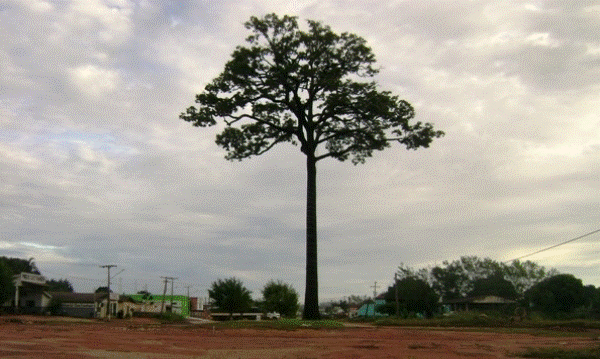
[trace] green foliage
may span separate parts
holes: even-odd
[[[411,313],[423,313],[426,317],[431,317],[438,307],[439,297],[430,285],[423,279],[412,277],[406,277],[397,281],[395,285],[388,288],[388,290],[385,294],[386,306],[377,310],[392,315],[396,315],[396,286],[398,295],[399,313]]]
[[[503,298],[512,299],[518,298],[518,294],[513,284],[504,278],[503,274],[499,271],[487,277],[474,280],[472,286],[472,290],[468,294],[469,297],[485,296],[490,295],[498,296]]]
[[[197,107],[191,106],[179,117],[198,127],[214,126],[220,118],[228,125],[216,138],[216,143],[227,151],[226,160],[239,160],[263,154],[278,144],[287,143],[300,146],[300,151],[307,156],[307,255],[304,318],[319,319],[317,284],[316,163],[324,158],[334,158],[340,161],[350,160],[355,164],[362,163],[376,151],[384,150],[394,141],[410,149],[427,148],[434,138],[442,137],[443,132],[434,130],[432,124],[412,121],[415,111],[409,103],[386,91],[379,91],[375,82],[369,80],[379,71],[374,67],[375,57],[363,38],[349,33],[336,34],[327,26],[315,21],[308,21],[308,31],[300,30],[296,17],[269,14],[262,18],[253,17],[244,25],[252,33],[247,39],[247,46],[238,46],[221,74],[205,87],[204,92],[196,96]]]
[[[5,256],[0,259],[0,306],[4,305],[3,304],[14,296],[14,292],[15,290],[13,280],[13,273],[9,266],[4,260]]]
[[[474,256],[462,257],[458,260],[451,261],[444,261],[441,266],[432,267],[428,275],[421,270],[419,275],[427,277],[432,286],[444,301],[462,298],[470,296],[493,295],[508,298],[522,298],[526,290],[543,280],[557,274],[555,269],[548,270],[530,261],[522,262],[514,261],[509,264],[498,262],[488,258],[481,258]],[[401,266],[399,272],[403,272]]]
[[[264,309],[268,312],[276,312],[285,317],[294,317],[299,309],[298,295],[292,286],[279,281],[275,282],[270,280],[265,286],[262,291]]]
[[[34,261],[34,257],[27,260],[18,258],[13,258],[1,256],[0,261],[4,262],[11,270],[13,275],[19,274],[23,272],[36,274],[40,274],[40,273]]]
[[[572,275],[568,274],[561,274],[546,279],[530,288],[525,294],[525,298],[533,307],[533,309],[539,310],[547,314],[554,313],[561,313],[570,312],[577,308],[586,304],[586,299],[584,287],[581,280],[576,278]]]
[[[102,287],[98,287],[95,291],[95,293],[107,293],[108,291],[108,287],[104,286],[100,286]],[[111,293],[114,291],[110,290]]]
[[[212,283],[211,288],[209,291],[209,296],[214,302],[214,303],[219,309],[231,314],[236,313],[241,313],[249,311],[252,303],[251,293],[248,289],[244,287],[242,282],[235,278],[229,278],[224,280],[220,279]]]
[[[168,322],[166,323],[172,322],[176,322],[176,323],[180,322],[184,322],[186,321],[185,317],[180,314],[171,312],[165,312],[163,313],[159,313],[154,316],[156,318],[162,321],[163,322]]]
[[[69,292],[73,294],[74,290],[70,282],[66,279],[61,279],[57,280],[51,279],[47,281],[48,286],[48,291],[53,292]]]
[[[308,21],[309,31],[300,30],[296,17],[285,16],[281,18],[273,13],[261,19],[253,17],[245,25],[253,34],[247,38],[248,47],[238,46],[221,74],[206,87],[204,92],[196,96],[197,107],[191,107],[179,117],[197,126],[203,127],[215,125],[218,118],[225,118],[229,126],[217,138],[217,143],[228,151],[227,159],[239,160],[264,153],[278,143],[285,142],[300,144],[302,152],[308,155],[314,155],[316,147],[321,144],[329,151],[318,156],[317,160],[330,157],[343,161],[351,157],[354,163],[361,163],[376,150],[383,150],[392,141],[399,142],[411,149],[428,146],[433,139],[442,136],[442,132],[433,130],[432,124],[408,123],[415,115],[411,105],[385,91],[377,91],[375,82],[359,82],[355,80],[372,78],[378,71],[374,67],[375,57],[363,38],[349,33],[336,34],[327,26],[315,21]],[[241,124],[238,128],[232,124]]]

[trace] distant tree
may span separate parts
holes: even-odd
[[[527,290],[536,284],[546,279],[559,274],[556,269],[548,269],[531,261],[522,262],[516,259],[509,264],[504,264],[502,269],[504,276],[504,278],[512,283],[520,298],[522,298]]]
[[[585,306],[589,308],[595,308],[600,309],[600,288],[597,288],[592,285],[588,285],[584,287]]]
[[[151,293],[145,290],[141,290],[143,291],[138,291],[137,294],[142,295],[143,309],[143,311],[146,311],[146,306],[148,302],[152,301],[153,297],[152,297]]]
[[[384,296],[386,304],[383,308],[378,308],[378,310],[391,315],[396,315],[396,285],[398,290],[398,298],[399,308],[401,313],[423,313],[426,317],[431,317],[437,308],[439,301],[439,297],[432,287],[424,280],[420,278],[410,277],[406,277],[399,280],[392,286],[390,286]]]
[[[567,313],[586,304],[586,299],[584,287],[581,280],[570,274],[559,274],[541,281],[530,288],[525,294],[525,299],[535,310],[539,310],[548,314],[559,313]]]
[[[251,308],[252,302],[251,293],[248,289],[244,287],[242,282],[235,278],[230,278],[223,280],[220,279],[212,283],[211,288],[209,291],[209,297],[213,300],[215,305],[220,309],[230,314],[230,319],[233,315],[233,313],[242,313],[247,312]]]
[[[4,260],[0,260],[0,307],[7,301],[12,298],[13,298],[14,294],[13,272]]]
[[[14,275],[20,274],[21,272],[36,274],[41,274],[37,267],[34,261],[34,258],[29,258],[28,260],[19,258],[4,257],[0,257],[0,261],[3,261],[11,270]]]
[[[304,319],[319,319],[317,256],[317,161],[331,157],[342,162],[349,159],[355,164],[362,163],[376,151],[384,150],[395,142],[412,149],[429,146],[433,139],[443,136],[443,132],[434,130],[430,123],[412,122],[414,110],[410,104],[387,91],[379,91],[375,82],[369,80],[379,71],[374,67],[375,57],[363,38],[349,33],[336,34],[327,26],[315,21],[308,21],[308,31],[300,30],[296,17],[285,16],[281,18],[273,13],[262,18],[253,17],[244,25],[253,33],[247,39],[248,47],[238,46],[221,74],[204,88],[204,92],[196,96],[197,107],[191,106],[179,117],[199,127],[213,126],[222,118],[227,126],[216,138],[216,143],[227,150],[226,160],[239,160],[263,154],[278,144],[286,142],[300,146],[300,150],[306,157],[307,185],[306,236],[306,278]]]
[[[485,278],[494,278],[499,280],[500,276],[511,283],[515,290],[518,298],[522,298],[526,290],[535,284],[558,273],[555,269],[547,270],[543,267],[529,261],[523,262],[517,261],[507,264],[498,262],[489,258],[481,258],[474,256],[463,256],[459,260],[449,261],[444,261],[441,266],[437,266],[431,269],[429,279],[433,287],[443,300],[449,300],[463,298],[472,294],[476,282],[480,286],[486,283]],[[506,287],[506,289],[510,288],[503,282]],[[477,291],[481,291],[478,287]]]
[[[276,312],[281,314],[281,316],[288,317],[295,317],[298,310],[299,309],[298,294],[291,285],[283,283],[280,281],[269,281],[262,290],[264,309],[269,312]]]
[[[48,286],[49,284],[48,290],[52,292],[70,292],[70,293],[74,292],[74,290],[70,282],[66,279],[61,279],[57,280],[53,279],[51,279],[47,281]]]
[[[512,283],[504,278],[502,272],[498,272],[485,278],[481,278],[477,279],[473,282],[472,289],[468,294],[469,297],[486,296],[491,295],[509,299],[518,299],[518,294]]]
[[[108,291],[108,287],[104,286],[100,286],[102,287],[98,287],[95,291],[95,293],[107,293]],[[114,291],[110,290],[111,293],[114,293],[112,292]]]

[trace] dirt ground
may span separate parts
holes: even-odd
[[[11,316],[0,316],[0,358],[133,358],[137,359],[206,358],[230,358],[234,359],[267,358],[309,359],[324,358],[405,358],[409,359],[444,358],[511,358],[512,353],[531,347],[585,347],[599,345],[598,333],[582,333],[577,336],[536,336],[528,334],[503,334],[480,331],[448,330],[409,328],[388,328],[365,326],[356,326],[339,329],[304,329],[293,331],[258,329],[217,329],[187,325],[162,325],[151,319],[114,320],[110,322],[49,317]]]

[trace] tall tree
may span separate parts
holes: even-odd
[[[269,281],[262,290],[264,308],[270,312],[276,312],[285,317],[294,317],[299,309],[298,294],[291,285],[283,283],[280,281]]]
[[[221,309],[229,313],[231,318],[234,313],[242,313],[248,311],[252,305],[251,293],[243,284],[241,281],[235,278],[229,278],[224,280],[220,279],[212,283],[211,288],[209,291],[209,297],[213,300],[215,305]]]
[[[318,305],[316,165],[321,159],[332,158],[342,161],[349,159],[355,164],[362,163],[376,151],[384,150],[393,142],[401,143],[409,149],[428,147],[432,140],[444,134],[428,123],[410,122],[414,115],[413,106],[386,91],[378,91],[375,81],[367,81],[379,71],[374,67],[375,57],[363,38],[349,33],[336,34],[327,26],[315,21],[308,21],[308,31],[300,30],[296,17],[271,15],[262,18],[252,17],[245,25],[252,33],[247,39],[248,47],[238,46],[221,74],[205,87],[204,92],[196,96],[197,107],[191,106],[179,117],[199,127],[214,126],[220,118],[228,125],[216,138],[216,143],[227,150],[226,160],[240,160],[265,153],[278,144],[286,142],[300,146],[300,150],[306,157],[307,186],[306,225],[306,278],[304,319],[319,319]]]

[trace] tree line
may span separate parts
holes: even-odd
[[[429,268],[414,269],[401,264],[396,272],[393,283],[384,294],[386,304],[379,308],[380,312],[395,315],[397,310],[402,315],[410,315],[410,313],[420,313],[430,317],[439,310],[441,304],[463,299],[485,296],[495,296],[514,301],[515,305],[530,311],[537,311],[549,316],[559,316],[600,317],[600,289],[590,285],[584,286],[581,280],[570,274],[561,274],[555,269],[548,269],[533,262],[516,260],[509,263],[498,262],[488,258],[481,258],[474,256],[464,256],[457,260],[444,262],[440,265]]]
[[[278,313],[283,317],[295,317],[300,307],[298,293],[291,285],[278,281],[270,280],[263,288],[261,292],[262,296],[261,300],[253,300],[251,296],[251,291],[244,286],[242,281],[234,277],[223,279],[219,279],[212,283],[211,287],[208,291],[212,304],[212,311],[221,311],[227,313],[232,317],[234,313],[246,313],[252,311],[257,311],[269,313],[274,312]]]

